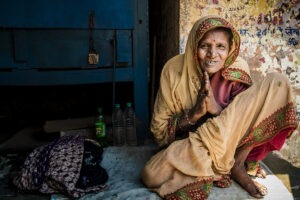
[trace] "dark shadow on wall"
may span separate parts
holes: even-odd
[[[153,105],[159,85],[161,71],[163,67],[167,60],[179,53],[179,14],[180,0],[166,0],[162,1],[158,0],[149,1],[149,25],[150,59],[150,78],[151,76],[149,94],[150,100],[150,115],[152,112]]]
[[[45,120],[54,120],[85,117],[96,116],[97,114],[97,107],[103,107],[103,113],[109,115],[112,111],[112,83],[101,83],[103,84],[83,85],[57,86],[1,86],[0,89],[1,93],[0,106],[0,116],[3,121],[8,121],[14,124],[13,128],[23,124],[26,125],[43,124]],[[129,82],[116,83],[116,102],[121,104],[124,107],[127,101],[133,101],[133,84]]]

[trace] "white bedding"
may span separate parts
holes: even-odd
[[[158,195],[150,191],[144,187],[140,180],[140,173],[147,160],[157,151],[157,147],[153,144],[148,146],[126,147],[109,147],[104,150],[102,165],[107,171],[109,175],[109,179],[107,183],[109,187],[107,191],[86,195],[81,198],[83,200],[116,200],[114,199],[123,200],[127,199],[130,200],[157,200],[161,199]],[[288,191],[281,181],[274,175],[270,174],[266,179],[257,179],[257,181],[267,186],[270,193],[263,199],[281,200],[282,199],[288,200],[293,198],[292,194]],[[228,200],[233,200],[254,199],[237,184],[233,182],[232,186],[226,189],[214,187],[208,199],[211,200],[217,199]]]

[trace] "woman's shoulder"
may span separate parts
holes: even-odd
[[[224,70],[223,69],[222,75],[225,79],[230,80],[236,81],[238,82],[242,82],[248,85],[250,85],[252,84],[252,80],[249,66],[246,60],[245,60],[241,57],[237,57],[237,58],[233,64]]]
[[[171,58],[166,62],[164,66],[164,70],[170,71],[168,70],[174,71],[174,69],[180,69],[182,67],[183,63],[184,56],[182,54],[178,54],[180,55],[177,55]]]
[[[248,70],[250,74],[250,71],[249,66],[246,60],[239,56],[238,56],[233,64],[227,68],[237,68],[248,72]]]

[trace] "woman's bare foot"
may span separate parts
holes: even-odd
[[[243,149],[237,150],[235,157],[235,163],[232,169],[231,170],[231,177],[238,183],[252,196],[256,198],[262,198],[265,194],[266,193],[260,192],[255,184],[252,179],[248,175],[244,165],[246,159],[248,155],[251,150],[251,148],[247,148]]]
[[[266,178],[267,174],[265,170],[261,167],[260,162],[261,161],[246,161],[245,165],[246,169],[246,170],[248,174],[249,175],[253,177],[264,178]]]

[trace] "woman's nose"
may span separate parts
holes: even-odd
[[[217,54],[217,52],[215,48],[210,48],[208,53],[209,53],[210,58],[211,57],[215,57]]]

